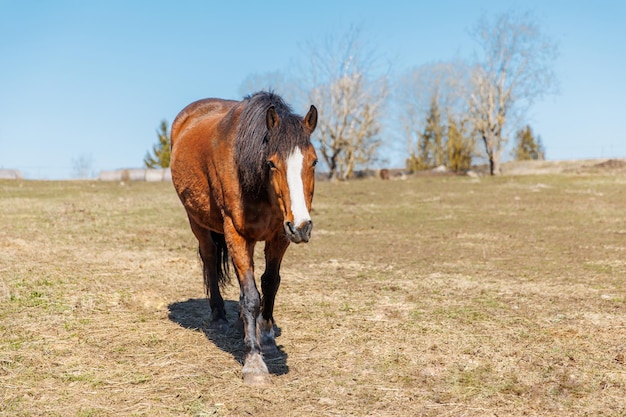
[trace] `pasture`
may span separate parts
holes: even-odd
[[[170,183],[133,183],[0,181],[0,416],[515,416],[521,415],[626,416],[626,173],[592,172],[580,174],[488,178],[448,177],[421,177],[392,181],[366,180],[335,184],[318,182],[312,212],[314,226],[311,243],[290,247],[285,257],[275,311],[281,354],[269,363],[273,387],[261,390],[244,386],[240,377],[244,343],[236,326],[225,336],[207,331],[208,303],[205,299],[196,241],[190,231],[184,210]],[[233,283],[224,292],[229,319],[236,321],[239,290]],[[257,245],[257,279],[263,263],[261,244]]]

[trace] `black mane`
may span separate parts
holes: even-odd
[[[276,153],[285,159],[295,146],[303,148],[310,144],[310,136],[304,131],[301,117],[293,113],[289,105],[279,96],[271,92],[259,92],[249,96],[245,97],[241,104],[243,108],[240,117],[235,140],[235,157],[238,168],[241,185],[244,191],[258,193],[266,182],[268,174],[267,158]],[[280,119],[278,127],[268,131],[266,117],[268,109],[273,106]]]

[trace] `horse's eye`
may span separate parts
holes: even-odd
[[[318,160],[316,159],[312,162],[312,166],[314,167],[318,164]]]
[[[270,169],[276,169],[276,167],[274,163],[270,160],[267,161],[267,165],[268,165]]]

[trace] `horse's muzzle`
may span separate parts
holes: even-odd
[[[309,220],[302,223],[297,227],[295,227],[294,223],[288,221],[284,223],[284,227],[287,237],[294,243],[305,243],[310,240],[313,224],[311,220]]]

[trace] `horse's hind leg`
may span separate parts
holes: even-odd
[[[260,338],[261,347],[264,354],[270,356],[278,353],[278,349],[275,340],[273,311],[275,299],[280,283],[280,267],[282,259],[290,242],[282,235],[274,239],[266,242],[265,248],[266,268],[261,278],[261,286],[263,295],[261,305],[261,312],[257,322]]]
[[[197,224],[194,220],[190,218],[190,222],[191,228],[199,243],[199,254],[203,264],[203,273],[205,286],[211,309],[211,315],[210,328],[216,330],[224,332],[228,330],[228,322],[226,316],[224,302],[220,290],[220,267],[221,257],[218,251],[218,246],[214,240],[209,230]]]

